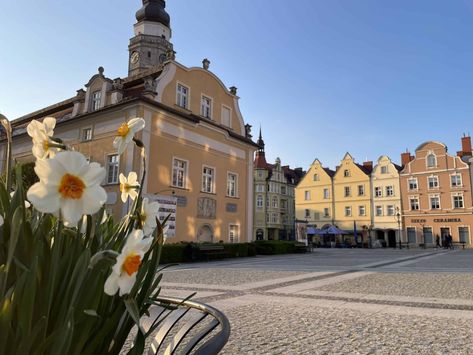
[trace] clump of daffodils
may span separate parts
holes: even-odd
[[[0,251],[0,283],[0,354],[22,354],[50,352],[60,354],[119,354],[132,328],[138,324],[141,316],[148,313],[151,305],[159,303],[159,281],[157,277],[160,251],[165,227],[157,220],[159,204],[141,196],[146,167],[146,153],[144,144],[134,135],[144,128],[145,122],[142,118],[134,118],[118,127],[113,145],[121,156],[132,142],[142,158],[142,174],[127,170],[120,173],[120,185],[103,187],[106,169],[96,162],[89,162],[82,153],[73,150],[55,135],[56,119],[48,117],[41,121],[32,120],[26,128],[32,142],[32,154],[36,158],[34,170],[39,180],[26,191],[21,164],[17,164],[13,180],[11,149],[12,128],[8,120],[0,114],[0,123],[5,128],[8,144],[5,157],[6,183],[0,182]],[[119,193],[128,212],[117,224],[105,211],[108,193],[114,190]],[[131,353],[143,353],[147,334],[138,334]]]

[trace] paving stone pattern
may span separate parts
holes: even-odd
[[[329,250],[319,249],[304,255],[270,256],[181,265],[164,273],[162,294],[183,295],[198,291],[195,299],[218,308],[228,316],[232,327],[230,339],[222,353],[227,354],[467,354],[473,354],[473,250],[422,250],[418,249],[402,250],[385,249],[369,250]]]

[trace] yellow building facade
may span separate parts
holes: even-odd
[[[145,143],[148,160],[148,169],[142,192],[152,200],[159,195],[175,197],[177,201],[176,224],[176,235],[169,242],[187,241],[238,242],[251,241],[253,233],[253,157],[257,146],[251,139],[250,126],[245,124],[238,105],[237,88],[228,87],[209,69],[210,63],[206,58],[200,67],[187,67],[177,62],[170,39],[169,17],[164,9],[164,1],[154,2],[143,2],[143,8],[138,12],[135,27],[135,36],[130,41],[129,73],[127,77],[112,80],[106,77],[102,67],[74,97],[12,121],[14,132],[13,157],[20,161],[32,161],[30,137],[26,134],[26,127],[32,119],[41,120],[49,115],[57,119],[56,135],[92,161],[98,162],[107,169],[107,174],[103,185],[109,195],[105,206],[117,219],[126,213],[129,205],[121,204],[118,177],[121,172],[126,175],[131,171],[142,172],[140,150],[131,144],[123,155],[119,156],[112,143],[118,128],[122,123],[133,117],[143,117],[146,123],[145,129],[137,135]],[[149,11],[141,11],[151,3],[155,6]],[[163,8],[157,12],[153,12],[157,3]],[[0,153],[5,154],[5,141],[0,148]]]
[[[296,220],[307,220],[308,224],[315,225],[320,228],[328,224],[333,224],[335,215],[334,211],[333,188],[333,179],[334,171],[323,167],[321,162],[316,158],[304,177],[297,186],[295,191],[296,199]]]
[[[368,229],[371,223],[371,190],[370,179],[371,167],[369,163],[364,166],[357,164],[349,153],[346,153],[336,170],[333,178],[335,207],[335,214],[334,223],[338,228],[349,231],[353,231],[356,225],[358,234],[364,229]]]

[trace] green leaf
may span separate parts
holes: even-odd
[[[126,298],[125,297],[124,302],[126,309],[141,332],[144,334],[144,331],[140,325],[140,314],[138,306],[136,302],[133,298]]]

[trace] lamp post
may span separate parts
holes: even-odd
[[[398,231],[399,245],[399,249],[402,249],[402,245],[401,228],[401,215],[399,207],[396,207],[396,217],[398,225]]]

